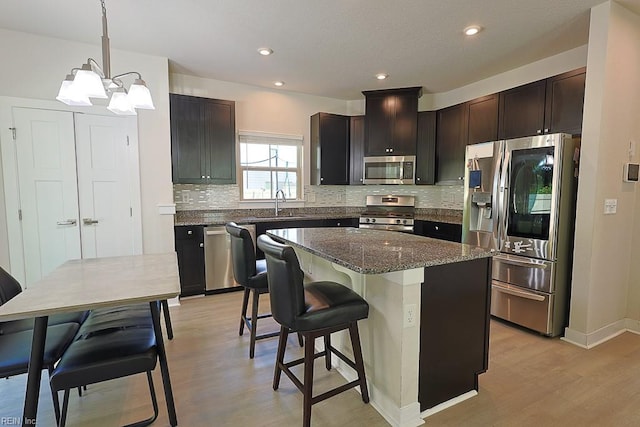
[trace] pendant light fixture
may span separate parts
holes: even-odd
[[[136,109],[155,109],[149,89],[139,73],[134,71],[111,76],[110,65],[110,50],[108,34],[105,1],[100,0],[102,9],[102,67],[92,58],[88,58],[87,62],[80,68],[73,68],[63,81],[56,99],[68,105],[75,106],[88,106],[92,105],[90,98],[99,98],[106,99],[111,97],[108,109],[118,115],[136,115]],[[127,91],[122,80],[125,77],[133,77],[134,80]]]

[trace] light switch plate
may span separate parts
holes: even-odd
[[[604,204],[604,214],[615,214],[617,211],[617,199],[605,199]]]

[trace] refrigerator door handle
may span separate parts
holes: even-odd
[[[496,291],[527,299],[541,302],[545,300],[545,297],[540,295],[529,292],[522,290],[518,290],[511,287],[507,287],[499,284],[494,281],[492,284],[492,289],[496,290]]]

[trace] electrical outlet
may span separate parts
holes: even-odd
[[[403,325],[405,328],[409,327],[416,326],[417,306],[416,304],[405,304],[404,307],[404,320]]]
[[[604,204],[604,214],[615,214],[617,211],[617,199],[605,199]]]

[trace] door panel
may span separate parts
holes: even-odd
[[[129,175],[130,151],[127,138],[128,134],[128,119],[124,118],[81,114],[76,117],[78,172],[78,190],[79,194],[83,258],[130,255],[134,254],[135,228],[134,218],[132,214],[132,187]]]
[[[23,108],[13,108],[13,116],[16,129],[16,151],[19,187],[22,216],[22,234],[24,249],[25,275],[25,285],[35,282],[67,260],[81,258],[74,136],[73,114],[69,112],[42,110]]]

